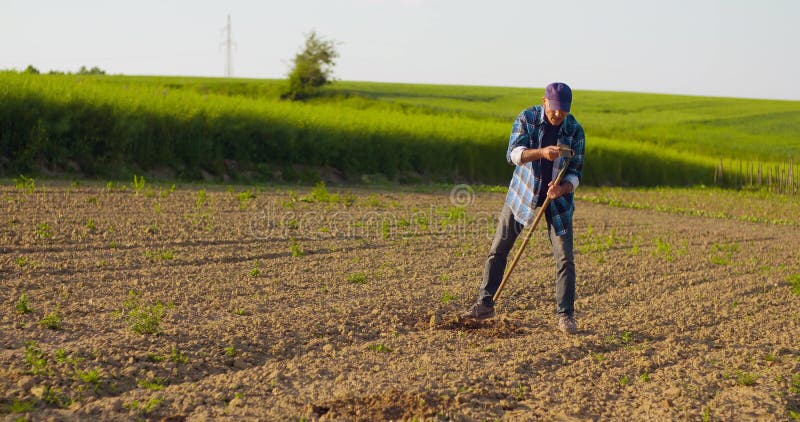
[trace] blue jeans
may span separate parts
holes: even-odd
[[[524,226],[515,220],[509,207],[504,206],[500,214],[496,230],[485,265],[482,281],[479,292],[479,301],[488,306],[493,306],[493,297],[500,284],[506,267],[508,255],[517,238]],[[575,282],[576,278],[573,249],[573,232],[571,223],[567,228],[567,233],[560,237],[555,235],[552,225],[548,223],[548,230],[551,247],[556,263],[556,293],[557,313],[570,315],[574,314]]]

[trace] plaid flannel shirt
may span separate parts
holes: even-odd
[[[541,187],[541,168],[539,160],[516,166],[509,187],[505,202],[510,208],[516,221],[524,225],[531,223],[535,216],[534,211],[538,194]],[[514,165],[511,159],[511,151],[517,147],[540,148],[544,131],[545,119],[544,106],[538,105],[529,108],[520,113],[513,125],[505,160]],[[566,146],[574,150],[575,154],[570,161],[562,182],[569,181],[576,189],[581,180],[584,157],[585,136],[583,128],[571,114],[561,124],[557,134],[557,144]],[[557,236],[563,236],[571,226],[574,207],[574,193],[569,193],[550,201],[547,217],[549,223],[553,225]],[[554,163],[553,168],[552,180],[555,180],[566,159],[560,156]]]

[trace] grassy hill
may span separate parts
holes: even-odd
[[[83,176],[127,178],[130,174],[152,172],[184,179],[198,179],[207,174],[251,180],[313,181],[321,172],[334,172],[347,180],[358,181],[365,175],[400,181],[464,181],[505,184],[513,170],[503,159],[512,121],[523,108],[540,101],[543,89],[339,82],[326,88],[321,96],[305,103],[282,101],[278,97],[284,81],[204,78],[52,75],[28,75],[0,72],[0,171],[8,175],[50,170],[75,172]],[[800,102],[601,92],[576,90],[572,110],[587,132],[587,154],[584,183],[598,185],[684,185],[713,183],[715,167],[724,162],[726,178],[758,161],[772,167],[800,159]]]

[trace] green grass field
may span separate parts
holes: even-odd
[[[511,122],[522,109],[541,100],[542,89],[421,85],[355,82],[338,82],[325,88],[321,97],[302,103],[279,100],[283,81],[204,78],[52,75],[28,75],[0,72],[0,171],[9,176],[39,172],[42,168],[76,172],[79,176],[128,178],[133,174],[157,170],[184,180],[200,180],[202,172],[244,180],[315,181],[321,169],[336,169],[346,180],[359,181],[365,174],[402,182],[437,181],[466,181],[505,185],[512,170],[504,158]],[[714,183],[714,169],[722,161],[725,168],[725,185],[734,186],[737,172],[759,162],[771,169],[800,159],[800,102],[583,91],[577,88],[572,111],[588,133],[584,182],[590,185],[676,186]]]

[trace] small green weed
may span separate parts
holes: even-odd
[[[390,221],[385,220],[382,222],[381,229],[381,235],[383,239],[389,239],[391,236],[391,226],[389,222]]]
[[[31,400],[22,400],[14,399],[12,402],[4,406],[2,409],[9,413],[28,413],[32,411],[35,406],[35,402]],[[16,421],[23,420],[28,420],[21,418]]]
[[[81,371],[77,371],[76,374],[80,380],[92,386],[93,390],[97,391],[100,385],[102,379],[102,375],[99,369],[94,368],[89,370]]]
[[[142,388],[154,391],[158,391],[163,389],[167,379],[158,377],[154,377],[149,379],[145,379],[137,381],[137,385]]]
[[[234,346],[228,346],[224,348],[223,347],[224,355],[230,357],[235,357],[237,354],[237,352]]]
[[[157,251],[145,251],[144,256],[149,259],[154,260],[170,260],[174,259],[174,250],[159,250]]]
[[[250,271],[250,277],[257,277],[262,274],[261,273],[261,264],[257,261],[253,264],[253,268]]]
[[[157,304],[142,307],[129,311],[129,325],[134,332],[141,334],[161,334],[161,324],[164,313],[164,305],[160,302],[155,303]]]
[[[619,384],[622,386],[627,386],[630,382],[628,375],[623,375],[619,380]]]
[[[665,261],[670,262],[674,261],[676,257],[682,256],[688,254],[688,240],[683,241],[680,248],[673,248],[672,244],[665,240],[658,238],[656,241],[656,248],[653,252],[653,255],[662,257]]]
[[[42,223],[38,225],[34,231],[34,234],[40,239],[49,239],[53,237],[53,233],[52,229],[50,225],[46,223]]]
[[[237,308],[233,310],[232,313],[239,316],[244,316],[248,315],[248,312],[243,308]]]
[[[623,344],[628,344],[632,342],[633,342],[633,333],[629,331],[624,331],[620,336],[620,340],[621,340]]]
[[[37,263],[34,261],[24,257],[19,257],[15,259],[17,264],[20,268],[24,268],[29,266],[33,268],[37,267]]]
[[[294,209],[295,205],[298,200],[297,196],[296,195],[293,190],[289,190],[285,193],[287,193],[288,199],[280,201],[280,205],[284,208],[289,209]]]
[[[649,373],[646,371],[639,375],[639,380],[643,382],[649,382],[651,378]]]
[[[15,185],[17,189],[24,192],[29,194],[35,192],[35,179],[27,177],[23,175],[18,176],[20,177],[14,179]]]
[[[173,347],[169,356],[169,360],[172,362],[183,364],[187,364],[189,362],[189,358],[187,354],[179,351]]]
[[[123,407],[127,408],[140,414],[146,415],[152,412],[158,408],[163,401],[163,399],[156,397],[154,397],[146,402],[140,402],[137,400],[133,400],[132,402],[123,404]]]
[[[656,241],[656,250],[654,251],[654,255],[663,257],[666,261],[670,262],[674,260],[673,250],[672,249],[672,245],[668,242],[659,238]]]
[[[291,256],[294,257],[301,257],[305,255],[305,253],[302,248],[300,244],[293,238],[291,240],[290,248]]]
[[[42,398],[44,402],[50,405],[65,408],[72,404],[72,400],[68,397],[64,395],[61,389],[56,387],[46,386]]]
[[[133,181],[132,186],[135,192],[138,194],[145,188],[146,182],[144,176],[138,177],[134,173],[133,177]]]
[[[356,201],[356,197],[351,194],[342,195],[336,194],[332,194],[328,191],[324,182],[318,182],[310,193],[299,198],[300,201],[314,203],[314,202],[329,203],[341,203],[349,207]]]
[[[34,310],[30,307],[28,298],[27,294],[22,294],[18,300],[15,304],[16,311],[20,314],[25,314],[32,313]]]
[[[26,343],[25,360],[30,367],[30,371],[34,376],[47,371],[47,360],[44,354],[35,342],[30,341]]]
[[[703,422],[709,422],[711,419],[711,415],[710,408],[708,407],[704,407],[702,415],[702,418]]]
[[[791,286],[793,295],[794,294],[800,296],[800,273],[791,276],[786,280],[789,285]]]
[[[364,205],[375,207],[383,207],[384,205],[377,196],[377,194],[373,193],[367,199],[363,200]]]
[[[127,314],[128,325],[133,331],[139,334],[160,334],[162,319],[165,313],[165,306],[160,300],[151,305],[146,305],[141,302],[140,295],[131,290],[126,300],[123,305],[124,310]]]
[[[388,353],[392,352],[392,349],[380,343],[375,343],[377,344],[372,344],[368,346],[368,349],[376,352],[383,353]]]
[[[739,244],[734,242],[726,244],[714,242],[710,247],[709,262],[710,262],[716,265],[728,265],[732,263],[733,259],[733,253],[739,251]]]
[[[454,295],[449,292],[445,291],[446,292],[443,292],[440,299],[441,303],[446,304],[458,298]]]
[[[800,396],[800,374],[793,374],[792,377],[792,382],[790,386],[790,392],[796,395]]]
[[[467,220],[467,214],[466,207],[458,206],[452,206],[445,209],[442,214],[447,223],[453,224]]]
[[[197,196],[195,206],[197,209],[201,209],[205,205],[207,205],[208,199],[207,194],[205,190],[199,190],[197,194]]]
[[[41,327],[53,330],[61,330],[62,321],[61,317],[58,311],[54,311],[45,315],[44,317],[40,319],[39,324]]]
[[[615,232],[613,230],[607,235],[595,235],[594,228],[590,225],[587,232],[583,237],[583,239],[580,243],[578,249],[583,254],[595,253],[600,253],[601,257],[597,258],[600,264],[604,261],[602,254],[612,248],[615,242],[622,239],[616,236]]]
[[[188,220],[197,228],[201,228],[210,231],[213,227],[211,204],[205,190],[201,190],[197,192],[197,197],[195,203],[195,208],[194,212],[185,214],[184,217]]]
[[[739,371],[736,375],[736,383],[742,386],[751,386],[756,384],[756,377],[752,374],[743,371]]]
[[[159,355],[155,353],[148,353],[146,357],[146,360],[150,362],[157,363],[162,362],[167,359],[166,358],[165,356]]]
[[[523,400],[528,390],[528,386],[521,384],[514,390],[514,398],[518,401],[519,401]]]
[[[346,281],[352,284],[366,284],[367,282],[367,277],[365,273],[361,272],[358,272],[350,274],[346,277]]]
[[[635,241],[632,246],[630,253],[630,255],[635,256],[639,255],[640,251],[640,246],[638,242],[639,241]]]
[[[62,348],[58,348],[54,353],[54,357],[57,363],[62,364],[66,363],[68,358],[66,350]]]
[[[414,221],[415,223],[419,228],[422,233],[427,232],[429,229],[429,220],[427,217],[423,216],[417,216],[415,220]],[[490,229],[489,233],[494,233],[494,226],[490,220]]]
[[[245,210],[248,208],[250,201],[256,198],[255,193],[251,190],[247,190],[249,191],[244,191],[237,194],[237,198],[239,203],[239,210]]]
[[[86,227],[90,233],[92,233],[96,232],[97,228],[95,222],[93,221],[94,220],[90,218],[87,220]]]

